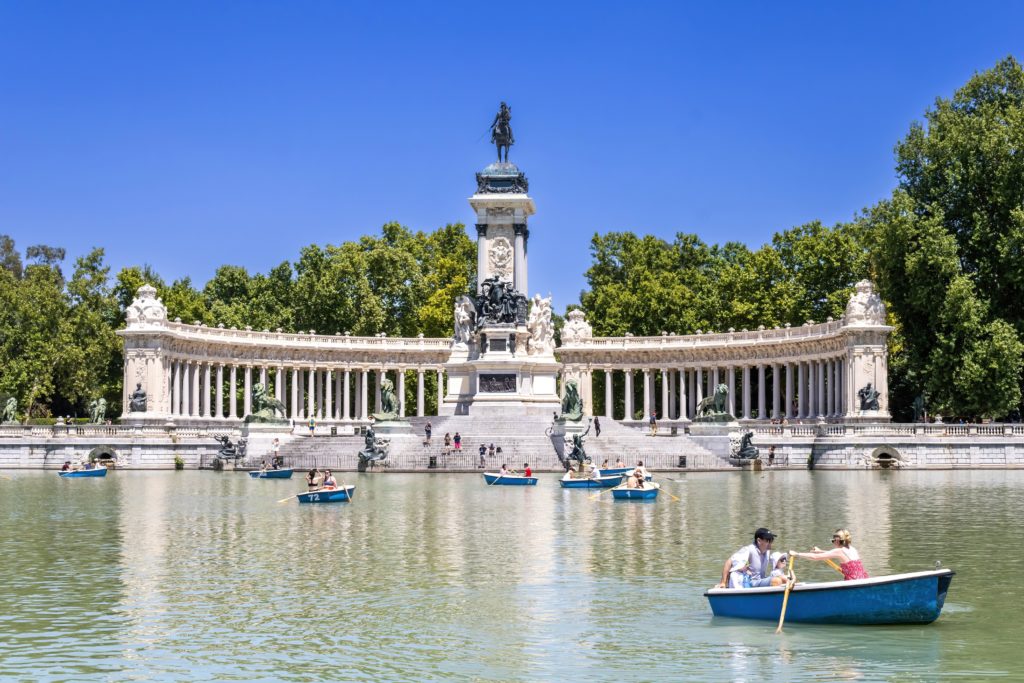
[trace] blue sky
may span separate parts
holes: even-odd
[[[101,2],[0,2],[0,232],[11,235],[21,249],[40,242],[68,248],[69,260],[99,245],[114,268],[149,263],[167,280],[188,275],[200,286],[224,263],[264,272],[311,243],[337,243],[374,232],[390,220],[427,232],[452,221],[470,224],[474,174],[495,155],[485,133],[501,99],[510,102],[517,141],[510,158],[528,175],[538,212],[531,221],[530,282],[534,291],[554,294],[557,310],[577,301],[590,260],[589,239],[596,231],[629,230],[671,238],[679,231],[696,233],[710,243],[739,240],[757,247],[778,231],[817,219],[832,225],[887,195],[895,184],[893,146],[930,105],[1009,54],[1022,59],[1024,4],[1003,2],[611,3]]]

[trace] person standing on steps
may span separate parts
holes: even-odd
[[[315,436],[315,430],[316,422],[314,417],[310,416],[308,423],[309,432],[311,437]]]
[[[425,440],[428,446],[430,444],[432,431],[432,424],[428,421],[424,428],[425,436]]]
[[[457,451],[461,450],[461,443],[462,439],[461,434],[457,431],[453,438],[454,445],[454,449]]]
[[[486,464],[485,453],[486,455],[486,448],[484,444],[480,444],[479,449],[479,463],[478,468],[485,468]]]
[[[599,438],[601,431],[601,426],[598,417],[594,417],[594,424],[595,436]]]

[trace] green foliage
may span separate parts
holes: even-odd
[[[1024,311],[1019,304],[1024,291],[1024,162],[1019,150],[1024,142],[1024,70],[1010,57],[991,70],[975,76],[949,100],[940,99],[925,115],[927,126],[917,123],[896,147],[900,187],[891,198],[872,209],[864,225],[870,232],[872,268],[881,293],[900,322],[900,347],[890,354],[893,384],[903,401],[925,392],[931,413],[999,418],[1020,404],[1024,319]]]
[[[813,223],[775,235],[772,243],[753,251],[737,241],[709,247],[694,235],[678,234],[672,245],[652,236],[638,237],[632,233],[609,233],[592,237],[593,264],[586,274],[591,288],[581,294],[581,302],[597,335],[657,335],[663,331],[687,334],[704,331],[795,325],[841,316],[854,284],[865,275],[867,262],[863,228],[858,223],[840,224],[832,228]]]

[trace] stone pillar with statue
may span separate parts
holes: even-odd
[[[561,365],[555,360],[551,299],[536,295],[531,302],[527,297],[528,218],[536,212],[533,200],[528,194],[528,180],[515,164],[508,161],[508,149],[514,142],[510,127],[511,109],[503,103],[492,127],[492,140],[499,149],[499,160],[476,174],[477,190],[469,201],[475,213],[478,242],[477,291],[458,298],[454,306],[455,333],[450,356],[444,368],[448,376],[447,389],[439,414],[446,415],[513,411],[535,414],[550,414],[558,411],[557,377]]]

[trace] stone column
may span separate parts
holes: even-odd
[[[686,391],[686,368],[679,368],[679,420],[689,420],[689,415],[686,410],[687,401],[686,400],[687,396]]]
[[[285,397],[285,386],[286,377],[284,367],[278,364],[275,375],[274,390],[276,400],[280,401],[284,405]]]
[[[787,361],[786,366],[786,397],[785,416],[788,420],[793,418],[793,403],[794,399],[793,384],[793,364]]]
[[[436,369],[437,377],[437,415],[440,415],[441,405],[442,407],[444,393],[443,388],[443,369]]]
[[[208,418],[211,414],[210,408],[211,384],[211,364],[207,362],[202,362],[199,366],[199,370],[201,374],[201,394],[199,404],[199,415],[203,418]]]
[[[299,395],[298,391],[299,387],[299,369],[293,367],[291,371],[292,375],[291,382],[291,400],[290,419],[296,419],[299,417]]]
[[[420,366],[417,370],[417,404],[416,408],[418,417],[421,417],[425,415],[424,386],[424,369]]]
[[[662,386],[660,411],[657,417],[662,420],[671,419],[671,413],[669,407],[669,373],[667,368],[662,368],[661,371]]]
[[[676,406],[676,394],[677,372],[674,368],[667,372],[668,383],[668,400],[666,412],[666,419],[674,419],[677,417]]]
[[[201,368],[198,363],[190,362],[191,381],[190,402],[190,408],[189,415],[192,417],[198,417],[200,414],[200,378]]]
[[[252,373],[252,367],[247,365],[244,369],[243,417],[247,416],[251,414]]]
[[[735,395],[735,373],[733,365],[729,365],[726,370],[728,375],[727,381],[728,391],[728,405],[727,409],[730,414],[735,416],[735,403],[734,399]]]
[[[608,421],[613,419],[614,411],[613,407],[614,403],[613,398],[613,371],[609,368],[605,368],[604,372],[605,382],[605,416]]]
[[[298,375],[298,409],[297,420],[304,420],[306,417],[306,405],[307,391],[306,382],[307,372],[300,368]]]
[[[374,395],[375,399],[374,404],[375,408],[374,412],[378,413],[382,412],[382,408],[381,385],[382,381],[386,376],[386,371],[382,369],[377,369],[375,372],[375,390]]]
[[[369,370],[363,368],[360,372],[361,376],[360,380],[361,384],[360,397],[360,419],[364,420],[368,419],[368,386]]]
[[[264,389],[268,389],[268,368],[264,365],[260,365],[260,383],[263,385]]]
[[[703,395],[704,371],[702,367],[699,366],[695,368],[694,375],[695,386],[694,397],[694,410],[693,415],[695,419],[697,416],[697,405],[702,401],[704,397]]]
[[[710,374],[710,378],[711,378],[707,393],[709,396],[714,394],[714,391],[717,387],[720,382],[719,375],[719,368],[715,365],[711,370]]]
[[[362,377],[363,369],[360,368],[355,370],[353,389],[353,411],[354,413],[353,418],[357,420],[362,419],[360,409],[362,405]]]
[[[797,384],[800,388],[800,394],[797,412],[797,417],[804,420],[808,415],[809,403],[808,398],[810,398],[807,388],[807,382],[808,368],[806,363],[802,359],[797,369],[800,373]]]
[[[650,403],[652,386],[651,377],[651,370],[646,367],[643,371],[643,419],[644,421],[648,420],[651,413],[651,401]]]
[[[514,278],[513,283],[516,290],[528,296],[526,253],[526,238],[528,233],[526,224],[514,224]]]
[[[827,414],[826,405],[825,381],[826,361],[817,361],[817,386],[818,392],[817,415],[820,416]]]
[[[180,368],[179,365],[179,361],[173,360],[171,363],[171,403],[169,413],[173,416],[177,415],[178,401],[178,385]]]
[[[833,358],[829,358],[824,360],[825,378],[825,401],[826,415],[829,417],[834,417],[835,405],[835,364]]]
[[[230,386],[229,397],[229,417],[232,419],[237,419],[237,365],[231,365],[230,370],[230,378],[229,382]]]
[[[405,368],[399,368],[396,372],[397,382],[396,393],[398,413],[401,418],[405,417]]]
[[[630,421],[634,419],[633,402],[633,368],[626,368],[624,371],[624,385],[625,389],[624,404],[624,420]]]
[[[307,392],[307,415],[311,418],[315,418],[316,414],[316,389],[317,385],[316,378],[316,371],[314,368],[310,368],[307,372],[308,381]]]
[[[769,420],[771,414],[766,404],[766,364],[758,364],[758,419],[763,420]]]
[[[219,419],[224,417],[223,408],[223,394],[224,372],[224,367],[223,362],[217,365],[216,384],[216,404],[214,417]]]
[[[325,381],[324,379],[326,393],[324,411],[326,419],[333,419],[334,415],[333,404],[334,406],[333,391],[333,386],[332,371],[329,369],[325,371]]]
[[[743,396],[743,418],[749,420],[751,416],[751,399],[752,395],[750,383],[751,379],[750,366],[745,364],[742,368]]]
[[[350,377],[351,373],[350,368],[346,367],[344,371],[343,379],[342,400],[342,419],[346,421],[351,420],[350,385]]]
[[[488,271],[487,265],[486,242],[486,238],[487,224],[476,224],[478,236],[478,255],[477,274],[478,286],[477,293],[480,294],[482,290],[481,285]]]
[[[780,407],[780,391],[782,382],[781,371],[781,365],[777,363],[773,363],[772,368],[772,399],[773,405],[771,417],[775,419],[779,419],[783,416]]]

